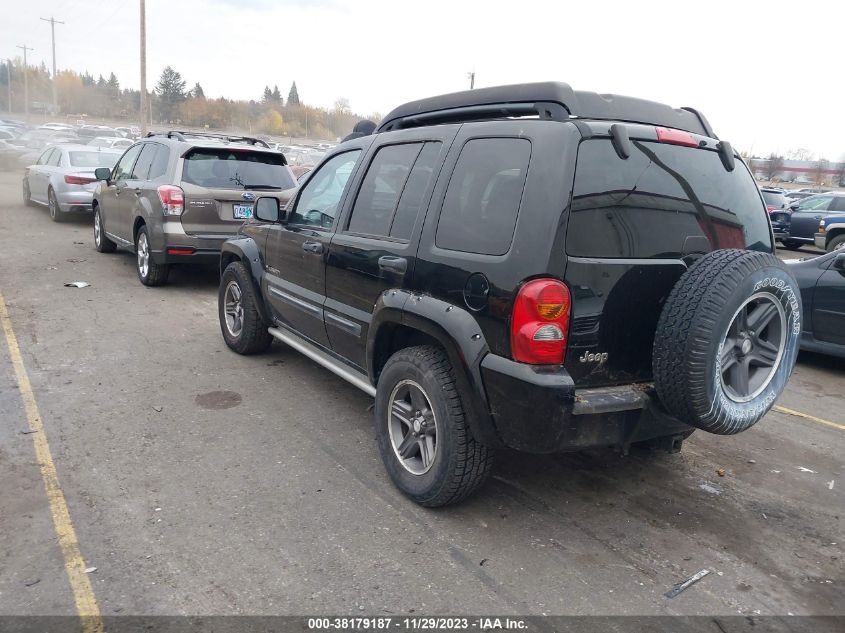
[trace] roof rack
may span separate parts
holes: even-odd
[[[568,84],[560,82],[538,82],[485,88],[448,94],[410,102],[395,108],[381,122],[375,132],[380,132],[427,125],[523,116],[538,116],[543,119],[564,121],[577,118],[620,121],[655,125],[683,130],[717,139],[705,117],[693,108],[673,108],[667,105],[637,98],[573,90]]]
[[[229,135],[220,133],[200,132],[195,132],[171,130],[167,132],[148,132],[147,137],[162,136],[180,141],[187,141],[186,137],[214,138],[229,143],[243,143],[260,146],[269,149],[269,144],[260,139],[247,136]]]

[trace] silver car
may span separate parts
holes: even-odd
[[[63,144],[46,147],[35,164],[27,167],[23,180],[23,202],[28,205],[35,203],[47,206],[52,220],[57,222],[62,220],[66,213],[92,211],[93,192],[97,185],[94,170],[100,167],[113,168],[123,152],[115,150],[96,148],[84,145]]]

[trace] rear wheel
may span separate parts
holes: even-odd
[[[246,355],[265,351],[271,345],[272,337],[262,319],[257,306],[257,299],[251,277],[243,263],[237,261],[229,264],[222,275],[218,295],[218,312],[222,334],[228,347],[237,353]]]
[[[831,252],[845,246],[845,233],[835,236],[827,242],[826,247],[826,252]]]
[[[793,240],[784,240],[783,243],[784,247],[790,250],[799,250],[803,243]]]
[[[473,438],[469,428],[451,364],[443,350],[433,346],[418,346],[397,351],[387,362],[378,380],[374,414],[379,450],[386,469],[393,483],[406,495],[421,505],[429,507],[443,506],[461,501],[481,486],[489,476],[493,465],[493,451]]]
[[[163,285],[167,280],[169,272],[169,266],[155,263],[152,257],[148,228],[144,225],[139,228],[136,239],[137,272],[141,283],[147,286],[156,286]]]
[[[64,218],[59,206],[54,190],[53,191],[52,187],[48,189],[48,209],[51,220],[55,222],[61,222]]]
[[[99,205],[94,204],[94,213],[94,239],[95,247],[98,252],[105,253],[115,252],[116,248],[116,244],[108,238],[105,232]]]

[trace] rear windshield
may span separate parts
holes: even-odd
[[[113,153],[77,151],[71,151],[69,154],[70,165],[76,167],[114,167],[121,153]]]
[[[266,152],[254,152],[239,150],[202,148],[194,150],[185,157],[182,179],[185,182],[205,187],[224,189],[237,189],[261,186],[270,188],[287,189],[294,187],[295,183],[286,165],[286,160],[282,154]]]
[[[633,152],[627,160],[619,158],[608,139],[590,139],[582,142],[579,148],[566,248],[569,255],[595,257],[671,258],[721,248],[747,248],[752,250],[771,251],[772,247],[766,211],[762,204],[759,191],[747,169],[738,161],[733,172],[727,171],[715,151],[642,141],[633,141]]]
[[[786,199],[784,195],[778,192],[774,192],[762,191],[762,193],[765,203],[769,206],[777,208],[782,208],[786,203]]]

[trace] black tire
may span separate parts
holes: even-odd
[[[94,241],[95,249],[101,253],[113,253],[116,249],[116,245],[113,241],[109,239],[105,232],[101,213],[98,204],[94,203],[93,208],[94,232]]]
[[[793,240],[784,240],[783,243],[784,247],[790,250],[799,250],[803,244],[800,242]]]
[[[247,355],[263,352],[269,348],[273,339],[258,309],[257,299],[251,276],[242,262],[236,261],[229,264],[222,275],[218,293],[218,314],[223,337],[228,347],[239,354]],[[235,328],[233,323],[230,323],[226,316],[234,316],[227,312],[227,307],[237,309],[241,318],[236,320],[240,328]],[[232,306],[232,297],[226,295],[237,288],[237,306]]]
[[[719,250],[704,256],[685,272],[673,289],[663,308],[654,341],[653,368],[655,387],[662,402],[669,412],[684,423],[715,434],[728,435],[746,430],[762,418],[783,390],[795,364],[801,333],[801,302],[797,283],[784,265],[773,254],[738,250]]]
[[[840,248],[842,248],[845,243],[845,232],[834,237],[827,241],[826,248],[826,252],[831,252]]]
[[[375,400],[374,415],[377,440],[382,459],[389,476],[398,489],[418,504],[428,507],[438,507],[459,502],[477,490],[489,477],[493,464],[493,451],[476,440],[471,434],[455,379],[453,367],[442,349],[432,346],[418,346],[402,349],[391,356],[380,375]],[[391,423],[403,427],[392,414],[392,400],[397,389],[413,385],[420,387],[423,395],[430,406],[421,410],[422,414],[414,417],[414,404],[409,401],[409,417],[422,422],[423,430],[411,424],[402,439],[418,442],[410,437],[415,429],[423,436],[426,424],[435,429],[434,454],[426,471],[415,474],[404,465],[407,460],[400,460],[391,438]],[[416,449],[423,466],[422,448]]]
[[[169,275],[169,266],[165,264],[156,264],[152,257],[148,228],[143,224],[138,230],[135,240],[136,269],[140,282],[146,286],[154,287],[162,285],[166,283]],[[142,265],[142,257],[138,250],[146,248],[146,265]]]
[[[30,207],[34,206],[31,196],[31,192],[27,178],[24,178],[22,182],[22,196],[23,204]]]
[[[65,219],[63,214],[58,205],[58,201],[51,186],[48,190],[48,212],[50,217],[53,222],[61,222]]]

